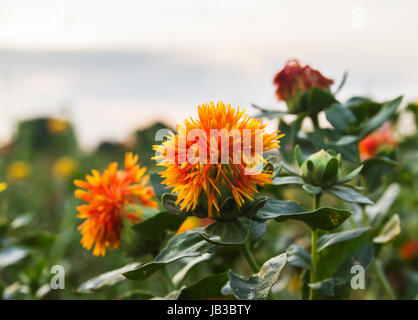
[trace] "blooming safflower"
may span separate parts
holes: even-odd
[[[391,124],[387,121],[381,128],[374,132],[370,134],[360,141],[359,146],[360,157],[362,161],[364,161],[375,157],[379,153],[383,151],[391,151],[397,144],[397,142],[393,135],[392,128]]]
[[[105,256],[107,246],[112,249],[120,247],[120,236],[123,223],[122,218],[125,217],[134,224],[141,219],[141,210],[131,213],[126,212],[123,206],[131,204],[139,204],[143,206],[157,208],[157,203],[152,200],[154,193],[153,188],[147,185],[149,177],[145,175],[146,168],[141,168],[137,163],[139,157],[127,152],[125,156],[125,170],[118,170],[118,163],[111,163],[105,171],[101,174],[96,170],[92,170],[92,175],[86,175],[86,181],[80,180],[74,180],[76,186],[85,190],[77,189],[74,196],[87,202],[88,203],[77,207],[79,213],[78,218],[86,219],[78,228],[82,234],[81,244],[88,250],[95,244],[93,255],[98,256],[100,255]]]
[[[19,181],[23,180],[28,177],[31,173],[32,169],[30,164],[24,161],[16,161],[11,164],[8,168],[7,174],[10,179],[15,181]]]
[[[178,126],[177,134],[172,134],[160,145],[153,146],[158,154],[153,158],[166,168],[159,174],[165,179],[161,182],[168,188],[172,188],[171,192],[177,194],[176,205],[187,212],[195,210],[197,206],[207,213],[207,217],[211,219],[221,219],[220,206],[227,197],[232,197],[236,202],[238,209],[242,208],[246,200],[253,201],[258,188],[272,182],[272,172],[260,171],[249,173],[248,171],[261,163],[265,162],[262,153],[279,147],[279,138],[284,135],[278,135],[278,131],[268,134],[263,131],[266,125],[261,123],[261,120],[249,117],[245,112],[220,102],[216,104],[211,103],[198,106],[198,118],[185,120],[183,124]],[[248,150],[244,144],[244,139],[239,138],[246,135],[251,137]],[[190,135],[200,131],[199,137],[189,139]],[[241,151],[245,149],[251,152],[235,152],[237,149]],[[213,132],[221,133],[217,136],[213,136]],[[256,152],[258,146],[261,153]],[[261,142],[256,147],[256,141]]]

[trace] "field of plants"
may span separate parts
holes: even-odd
[[[0,298],[5,299],[265,299],[416,299],[418,295],[418,137],[417,130],[418,104],[400,96],[386,101],[374,100],[366,96],[355,96],[341,102],[339,92],[347,85],[345,79],[331,79],[317,70],[296,60],[289,60],[272,80],[278,101],[274,106],[231,105],[215,96],[213,102],[204,101],[174,129],[161,122],[135,132],[124,142],[103,142],[95,149],[88,152],[80,148],[73,125],[67,119],[49,118],[30,119],[18,123],[11,141],[0,148]],[[405,135],[405,123],[416,128]],[[279,111],[279,103],[285,104],[288,111]],[[275,132],[266,123],[279,124]]]

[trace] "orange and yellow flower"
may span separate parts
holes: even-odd
[[[77,207],[79,213],[78,218],[86,219],[78,228],[83,235],[81,243],[88,251],[95,244],[93,252],[94,256],[105,255],[107,247],[116,248],[120,247],[120,236],[123,223],[122,218],[125,217],[134,224],[141,219],[141,210],[133,213],[129,213],[125,211],[124,206],[130,204],[139,204],[143,206],[157,208],[157,203],[152,200],[154,193],[153,188],[147,185],[149,177],[145,175],[146,168],[141,168],[137,163],[139,157],[127,152],[125,156],[125,170],[118,170],[118,163],[111,163],[107,169],[101,174],[96,170],[92,170],[92,175],[86,175],[86,181],[80,180],[74,180],[76,186],[85,190],[77,189],[74,196],[87,202],[88,203]]]
[[[302,66],[296,58],[288,61],[283,69],[275,75],[273,82],[277,87],[276,91],[276,95],[279,101],[287,101],[303,91],[308,91],[314,86],[320,88],[326,88],[333,84],[334,80],[324,77],[319,71],[312,68],[308,65]]]
[[[379,153],[383,151],[391,151],[397,144],[397,142],[393,135],[392,125],[387,121],[381,128],[374,132],[369,135],[360,141],[359,146],[360,157],[362,161],[364,161],[375,157]]]
[[[199,201],[199,207],[203,207],[209,219],[220,219],[220,202],[230,195],[236,201],[238,208],[242,207],[246,199],[252,202],[257,191],[257,187],[261,187],[272,182],[272,172],[259,171],[249,175],[247,170],[265,162],[262,153],[279,147],[279,139],[284,135],[278,135],[278,131],[268,134],[264,132],[265,125],[258,119],[253,119],[244,112],[220,102],[216,104],[211,103],[198,106],[198,118],[185,120],[183,124],[178,126],[177,134],[173,134],[160,145],[154,146],[158,156],[153,158],[159,161],[158,165],[166,167],[160,174],[164,179],[162,183],[168,188],[172,188],[172,192],[178,195],[176,203],[183,210],[189,211],[195,209]],[[247,152],[241,152],[237,158],[235,150],[244,150],[244,139],[234,139],[240,135],[244,137],[246,133],[251,136],[249,149],[251,154],[250,159]],[[189,140],[190,135],[196,131],[205,133]],[[234,132],[233,136],[228,135],[226,144],[223,138],[226,129],[226,134]],[[256,140],[261,146],[261,153],[256,152]],[[224,132],[217,137],[212,136],[213,131]],[[190,159],[188,155],[194,155],[195,159]]]

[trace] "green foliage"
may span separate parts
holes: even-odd
[[[184,232],[172,238],[156,257],[153,262],[142,265],[135,269],[124,273],[123,275],[128,278],[134,280],[144,280],[152,275],[156,271],[162,268],[166,265],[186,257],[195,257],[200,256],[205,253],[213,252],[217,246],[203,239],[201,235],[202,228],[197,228],[195,229]]]
[[[229,272],[229,282],[233,293],[237,299],[244,300],[266,300],[272,287],[276,282],[287,260],[287,255],[285,253],[272,258],[264,263],[259,272],[253,275],[249,278],[242,277],[236,274],[232,271]]]

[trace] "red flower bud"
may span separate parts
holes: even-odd
[[[288,61],[283,69],[275,75],[273,82],[277,87],[276,94],[279,101],[287,101],[301,92],[310,90],[314,86],[321,88],[327,88],[334,83],[334,81],[325,77],[317,70],[313,69],[309,65],[301,66],[298,60],[294,59]]]

